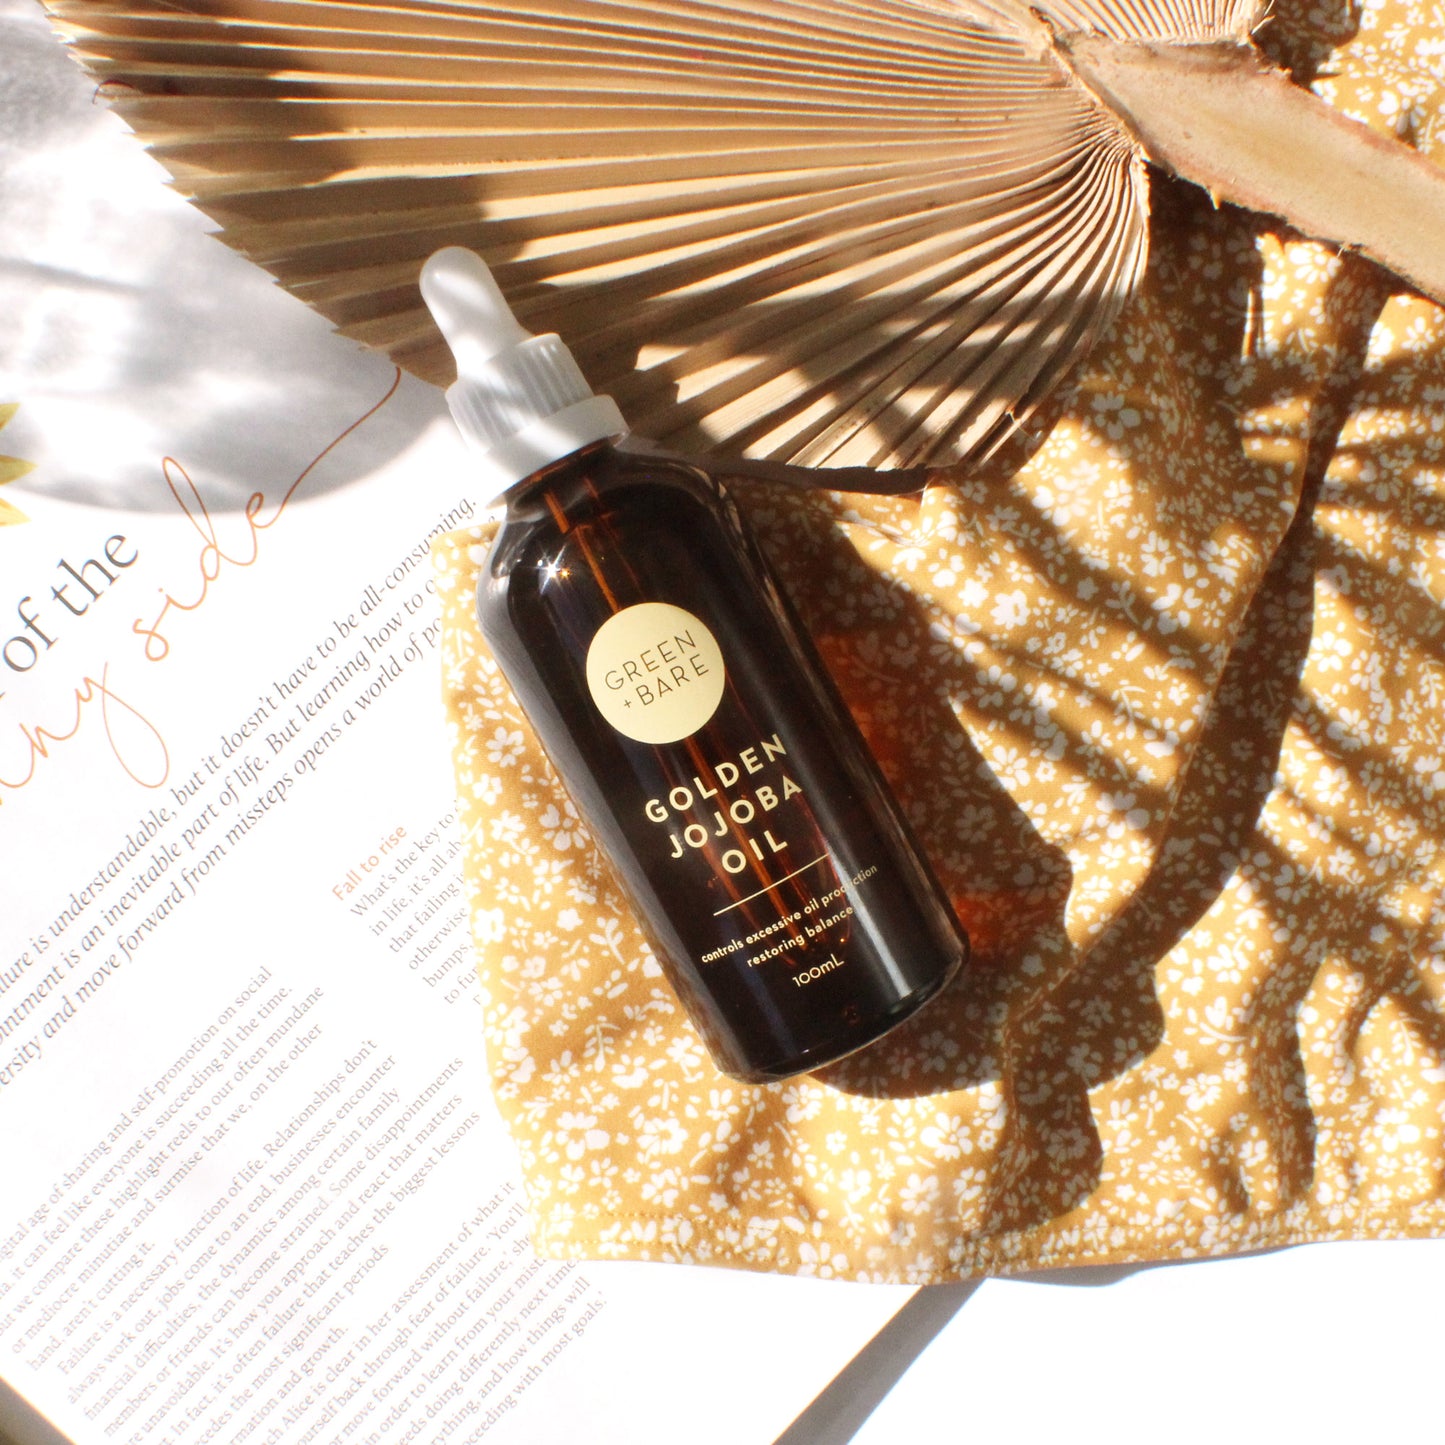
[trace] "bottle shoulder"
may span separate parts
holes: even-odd
[[[489,557],[487,571],[495,579],[502,579],[517,566],[534,562],[538,555],[575,542],[579,537],[602,533],[617,538],[640,529],[690,529],[710,518],[731,530],[736,518],[734,504],[721,484],[706,471],[679,459],[606,445],[588,449],[548,469],[511,493]]]

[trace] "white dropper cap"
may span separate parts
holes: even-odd
[[[455,355],[458,377],[445,394],[459,429],[483,465],[484,505],[492,505],[520,481],[593,442],[625,435],[628,428],[612,398],[594,394],[569,350],[556,334],[532,335],[517,321],[486,264],[474,253],[458,246],[436,251],[423,266],[420,281],[423,298]]]

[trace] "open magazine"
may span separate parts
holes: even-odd
[[[567,1440],[724,1442],[771,1441],[908,1296],[907,1290],[699,1270],[547,1261],[530,1249],[512,1147],[492,1112],[482,1060],[450,763],[441,721],[429,539],[474,519],[466,460],[438,394],[356,348],[218,243],[93,97],[28,0],[5,0],[0,171],[6,221],[0,277],[0,477],[0,702],[0,1378],[75,1442],[434,1442]]]

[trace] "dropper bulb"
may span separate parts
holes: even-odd
[[[595,394],[573,356],[555,332],[533,335],[517,321],[486,264],[475,253],[460,247],[446,247],[433,254],[420,270],[422,296],[455,356],[458,377],[447,393],[448,404],[463,436],[476,455],[487,506],[504,496],[512,486],[593,442],[621,439],[628,429],[613,399]]]
[[[455,357],[459,377],[476,376],[493,356],[512,347],[532,336],[517,320],[486,263],[472,251],[454,245],[434,252],[422,267],[420,282],[422,295]]]

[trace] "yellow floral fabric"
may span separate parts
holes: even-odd
[[[975,944],[971,968],[946,993],[883,1043],[819,1075],[757,1088],[716,1073],[476,632],[472,600],[487,530],[451,534],[437,546],[446,692],[465,835],[489,1071],[524,1170],[535,1246],[548,1255],[672,1260],[913,1283],[1040,1267],[1220,1254],[1308,1240],[1437,1234],[1445,1224],[1445,653],[1445,316],[1369,268],[1183,190],[1156,190],[1153,259],[1144,291],[1011,458],[904,499],[793,493],[752,481],[735,489],[879,757]],[[1441,84],[1424,7],[1369,5],[1352,37],[1281,24],[1276,43],[1297,63],[1330,57],[1327,98],[1370,123],[1408,135],[1443,163]]]

